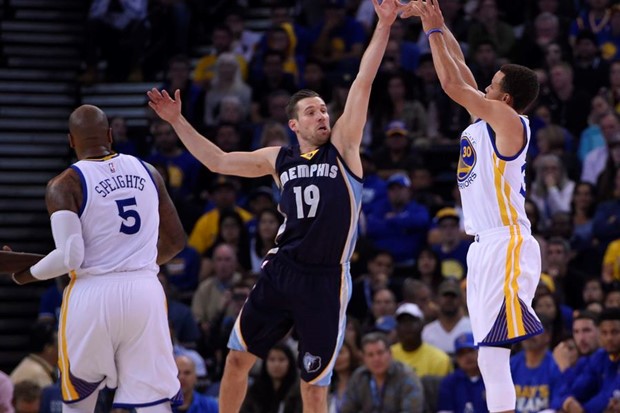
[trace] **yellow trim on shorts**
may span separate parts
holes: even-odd
[[[506,161],[499,159],[496,154],[493,154],[494,170],[494,180],[496,195],[502,223],[510,227],[510,238],[506,253],[506,257],[504,281],[504,292],[508,338],[514,338],[525,334],[525,329],[523,324],[522,311],[518,296],[518,284],[517,279],[521,272],[520,265],[520,253],[523,240],[518,222],[518,216],[515,208],[510,202],[511,189],[504,177],[506,165]]]
[[[64,292],[61,308],[61,318],[60,323],[61,327],[59,337],[59,349],[60,355],[58,364],[61,374],[61,385],[62,397],[64,401],[71,401],[78,400],[79,396],[70,379],[70,363],[67,349],[66,330],[67,316],[69,304],[70,296],[77,277],[76,271],[71,271],[70,275],[71,280]]]

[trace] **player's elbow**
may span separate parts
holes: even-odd
[[[175,256],[182,251],[187,243],[187,238],[184,232],[174,238],[171,243],[171,249],[174,253]]]
[[[441,82],[442,88],[446,94],[450,97],[454,99],[454,96],[458,94],[458,91],[462,88],[462,84],[456,78],[452,77],[446,79]]]
[[[64,263],[67,270],[68,271],[74,270],[80,268],[84,259],[85,250],[84,246],[84,242],[82,236],[78,234],[72,234],[67,240],[64,252]]]

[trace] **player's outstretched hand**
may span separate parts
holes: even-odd
[[[382,0],[380,3],[379,0],[373,0],[373,4],[374,8],[379,20],[380,21],[390,25],[394,22],[402,8],[402,4],[397,0]]]
[[[160,91],[154,88],[147,92],[147,96],[149,97],[149,105],[157,114],[160,118],[170,123],[176,120],[181,114],[181,102],[180,91],[179,89],[175,90],[174,99],[170,96],[166,90]]]
[[[419,16],[422,20],[424,30],[427,31],[433,28],[441,28],[444,23],[444,19],[439,4],[438,0],[429,0],[425,1],[421,0],[412,0],[407,4],[402,6],[401,18],[407,18],[413,16]]]

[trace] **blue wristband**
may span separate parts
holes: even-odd
[[[428,30],[426,33],[427,38],[430,37],[431,34],[435,33],[439,33],[443,34],[443,33],[442,29],[438,28],[435,28]]]

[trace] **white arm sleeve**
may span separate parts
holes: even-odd
[[[82,232],[81,221],[76,213],[68,210],[61,210],[53,213],[50,218],[53,237],[55,242],[56,249],[51,252],[40,261],[30,268],[31,273],[36,279],[43,280],[54,278],[67,273],[80,267],[84,258],[84,242],[82,236]]]

